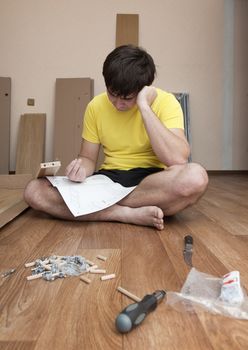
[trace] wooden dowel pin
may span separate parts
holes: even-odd
[[[110,275],[105,275],[101,277],[101,279],[102,281],[112,279],[116,277],[115,274],[108,274]]]
[[[27,276],[27,280],[32,280],[42,278],[43,274],[44,273],[39,273],[41,274],[38,274]]]
[[[94,266],[96,264],[90,260],[89,261],[88,259],[84,261],[91,266]]]
[[[90,271],[92,269],[97,269],[98,267],[98,265],[94,265],[90,267]]]
[[[142,299],[126,290],[123,288],[119,286],[119,287],[116,289],[120,292],[131,299],[137,302],[141,301]]]
[[[85,276],[81,276],[80,279],[82,281],[89,284],[91,283],[91,280]]]
[[[36,262],[34,260],[33,262],[25,263],[25,267],[31,267],[35,266]]]
[[[101,260],[106,261],[107,259],[108,258],[102,255],[97,255],[97,258]]]
[[[106,270],[104,269],[90,269],[89,272],[95,274],[105,274],[106,272]]]

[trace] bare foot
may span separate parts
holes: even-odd
[[[156,229],[161,230],[164,228],[164,222],[163,218],[164,216],[163,212],[159,207],[153,206],[146,206],[138,208],[134,208],[123,206],[118,206],[119,215],[118,221],[125,222],[123,223],[128,223],[145,226],[154,226]]]
[[[162,230],[164,227],[164,222],[163,218],[164,216],[163,212],[159,207],[155,206],[145,206],[136,208],[115,204],[112,206],[107,208],[100,211],[82,216],[77,217],[76,220],[83,221],[114,221],[139,225],[146,226],[150,226],[154,227],[159,230]]]

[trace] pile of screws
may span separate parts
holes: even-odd
[[[32,262],[25,264],[25,267],[32,267],[32,274],[26,278],[27,280],[31,280],[35,279],[42,278],[48,281],[52,281],[58,278],[63,278],[67,276],[76,276],[89,271],[90,266],[85,258],[81,256],[51,256],[47,257],[43,257]]]

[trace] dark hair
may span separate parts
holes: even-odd
[[[155,65],[152,57],[142,48],[131,45],[124,45],[116,48],[107,56],[103,65],[103,72],[106,88],[112,93],[116,95],[125,97],[133,93],[138,93],[144,86],[152,84],[156,73]]]

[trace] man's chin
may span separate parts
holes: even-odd
[[[119,108],[116,107],[117,110],[121,112],[127,111],[129,109],[126,107],[117,107]]]

